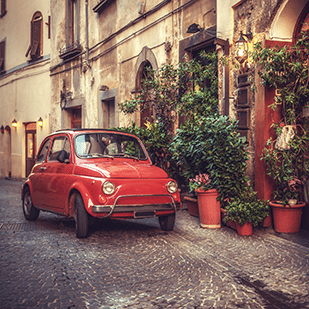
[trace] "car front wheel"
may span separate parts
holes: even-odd
[[[23,209],[24,217],[29,221],[33,221],[37,220],[38,216],[39,216],[40,210],[36,209],[33,205],[31,195],[30,190],[28,187],[25,191],[23,198]]]
[[[84,206],[84,204],[82,198],[80,194],[77,194],[75,200],[75,213],[76,237],[79,238],[83,238],[87,237],[88,231],[88,222],[89,216]]]
[[[165,216],[160,216],[159,219],[160,226],[163,231],[169,231],[173,230],[175,221],[175,213]]]

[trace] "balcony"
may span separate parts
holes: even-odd
[[[82,48],[80,44],[76,40],[76,42],[72,44],[60,49],[59,53],[59,57],[64,60],[70,59],[75,57],[78,55],[82,52]]]

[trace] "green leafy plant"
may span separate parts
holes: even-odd
[[[222,203],[226,198],[237,196],[246,188],[248,179],[245,175],[246,167],[246,162],[248,158],[248,147],[244,139],[239,136],[237,122],[228,118],[227,116],[216,116],[202,117],[196,122],[190,121],[186,122],[177,132],[171,145],[173,149],[173,159],[178,163],[181,168],[181,172],[188,184],[192,178],[200,174],[208,174],[211,181],[207,187],[217,189],[219,193],[219,199]]]
[[[229,219],[235,222],[238,221],[239,225],[243,225],[247,222],[251,222],[254,226],[258,226],[258,223],[263,221],[263,219],[269,215],[269,205],[268,201],[265,201],[257,198],[256,193],[249,187],[237,196],[229,199],[225,207],[226,215],[223,219],[226,223]]]
[[[195,122],[202,116],[213,115],[219,115],[218,110],[218,104],[217,89],[218,85],[217,70],[217,54],[213,53],[207,54],[203,51],[197,59],[189,60],[187,57],[184,62],[175,66],[169,63],[165,64],[157,70],[148,69],[146,78],[142,80],[142,85],[141,92],[134,99],[123,102],[119,104],[120,110],[126,114],[131,114],[138,111],[152,110],[153,113],[146,122],[146,128],[138,128],[135,124],[128,128],[123,128],[123,130],[130,131],[140,137],[146,147],[148,152],[152,155],[153,162],[167,171],[171,177],[175,178],[181,184],[184,180],[181,171],[182,169],[173,158],[174,148],[170,145],[175,132],[175,122],[177,118],[176,113]]]
[[[282,119],[277,123],[273,123],[271,127],[273,129],[274,137],[268,140],[263,151],[261,159],[265,161],[267,169],[267,174],[273,178],[276,187],[273,193],[275,199],[282,201],[284,205],[288,205],[288,199],[300,199],[301,189],[301,184],[307,179],[309,162],[309,158],[307,153],[309,137],[309,122],[307,117],[302,117],[303,108],[308,105],[309,95],[308,83],[309,81],[309,37],[307,33],[303,33],[302,37],[293,46],[275,47],[264,47],[259,43],[255,45],[252,57],[257,66],[259,75],[263,82],[264,86],[277,89],[278,94],[274,98],[274,103],[269,106],[274,110],[280,108],[282,115]]]

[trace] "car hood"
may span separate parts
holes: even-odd
[[[75,169],[74,174],[78,175],[94,177],[115,178],[123,178],[127,179],[131,178],[133,179],[140,178],[158,178],[156,179],[168,178],[167,173],[163,170],[153,165],[140,163],[118,162],[113,161],[111,162],[87,163],[78,165]]]

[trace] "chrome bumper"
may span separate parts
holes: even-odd
[[[174,200],[173,196],[166,194],[167,195],[161,194],[156,194],[152,195],[132,195],[118,196],[115,201],[113,205],[92,205],[92,213],[108,213],[103,217],[108,217],[113,213],[130,212],[134,212],[134,217],[138,218],[147,217],[151,217],[156,215],[156,211],[160,211],[173,210],[176,212],[177,208],[176,204]],[[117,207],[117,203],[121,198],[136,197],[160,197],[160,196],[164,197],[168,197],[171,199],[171,203],[157,204],[141,204],[119,205]]]

